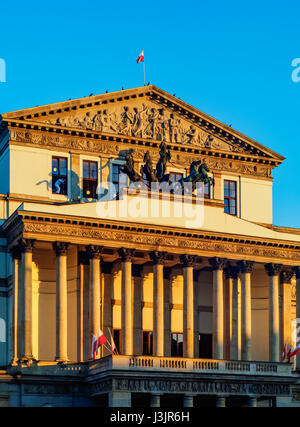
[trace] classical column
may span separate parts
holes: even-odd
[[[241,360],[251,360],[251,301],[251,273],[253,269],[253,261],[239,261],[238,266],[242,274],[241,281]]]
[[[122,355],[132,355],[133,351],[133,323],[132,300],[132,258],[134,254],[134,249],[122,248],[118,252],[121,257],[122,263],[122,292],[121,299],[122,297],[121,306],[121,337]]]
[[[19,303],[19,282],[20,276],[19,272],[21,263],[21,250],[20,246],[15,246],[10,249],[12,260],[12,277],[13,285],[11,303],[11,310],[12,328],[11,332],[12,348],[12,359],[11,364],[16,365],[19,358],[18,348],[19,344],[20,332]]]
[[[56,362],[63,362],[68,360],[67,351],[67,252],[69,244],[64,242],[53,242],[53,248],[56,254]]]
[[[103,249],[103,246],[90,245],[86,248],[89,259],[90,267],[90,290],[91,324],[91,334],[97,337],[100,328],[101,306],[101,296],[100,273],[100,260]]]
[[[269,360],[272,362],[280,362],[279,334],[280,333],[279,326],[279,275],[282,264],[276,264],[270,263],[265,265],[266,272],[269,276]]]
[[[35,241],[31,239],[24,239],[21,241],[22,263],[22,270],[23,268],[22,277],[23,311],[22,327],[23,341],[21,356],[23,361],[30,362],[34,360],[33,354],[32,313],[32,253]]]
[[[225,276],[227,280],[227,288],[226,315],[226,325],[228,344],[228,354],[230,360],[238,360],[239,356],[238,337],[239,316],[238,309],[238,275],[239,269],[235,266],[228,266],[225,270]]]
[[[226,264],[227,260],[221,258],[216,257],[208,259],[210,263],[213,269],[213,359],[223,359],[224,355],[224,323],[223,318],[224,314],[223,301],[223,270]]]
[[[193,267],[195,263],[195,256],[191,255],[180,255],[180,260],[183,265],[183,277],[184,281],[183,286],[183,357],[194,358],[194,292],[193,271]]]
[[[283,349],[285,344],[288,350],[292,344],[291,339],[291,335],[292,331],[291,324],[292,320],[291,315],[291,280],[294,274],[292,270],[287,269],[280,272],[280,293],[281,298],[280,317],[279,316],[280,322],[280,330],[281,340],[280,349]]]
[[[161,252],[155,251],[150,253],[150,259],[154,262],[153,277],[153,356],[157,356],[160,357],[164,356],[164,288],[163,265],[166,258],[166,252]]]
[[[294,268],[294,270],[296,277],[296,315],[297,326],[299,321],[298,319],[300,319],[300,266],[298,266]],[[296,360],[296,369],[299,370],[300,370],[300,353],[298,353]]]
[[[224,397],[217,396],[216,399],[216,407],[225,407],[226,405],[226,398]]]

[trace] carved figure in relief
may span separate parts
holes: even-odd
[[[180,127],[180,119],[177,119],[174,115],[173,113],[170,114],[169,125],[169,138],[171,142],[180,142],[181,138]]]
[[[120,129],[121,133],[126,134],[124,135],[132,136],[133,134],[133,115],[129,110],[129,108],[125,106],[124,108],[123,106],[123,111],[121,114],[121,124]]]
[[[196,142],[196,136],[197,132],[194,126],[192,124],[189,129],[185,132],[184,132],[183,136],[182,143],[195,144]]]

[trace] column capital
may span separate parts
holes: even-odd
[[[268,263],[269,264],[265,264],[265,269],[268,275],[271,276],[275,276],[279,274],[282,267],[282,264]]]
[[[192,267],[196,264],[195,263],[197,256],[195,255],[189,255],[185,254],[180,256],[180,260],[184,267]]]
[[[282,284],[284,283],[291,284],[291,280],[294,274],[293,270],[288,270],[288,269],[286,270],[282,270],[280,273],[280,283]]]
[[[255,262],[251,261],[242,260],[237,263],[237,264],[239,268],[242,273],[252,273],[254,263]]]
[[[213,270],[223,270],[225,268],[227,261],[228,260],[224,258],[214,257],[208,259],[211,266],[212,266]]]
[[[300,279],[300,266],[295,266],[297,267],[293,267],[293,272],[295,273],[296,277],[296,279]]]
[[[17,259],[20,260],[21,258],[21,253],[22,253],[20,244],[14,246],[9,248],[10,253],[13,259]]]
[[[134,249],[126,248],[120,248],[118,251],[119,254],[122,260],[122,262],[131,262],[134,255],[135,251]]]
[[[236,266],[228,265],[224,270],[226,279],[232,278],[230,279],[236,279],[238,278],[239,268]]]
[[[101,255],[103,251],[103,246],[94,245],[90,245],[86,247],[87,255],[89,259],[100,259]]]
[[[149,255],[151,260],[157,265],[158,264],[162,264],[163,266],[165,259],[166,261],[167,256],[167,252],[155,251],[151,251]]]
[[[22,239],[20,242],[20,249],[22,253],[28,252],[32,253],[32,251],[34,247],[36,240],[32,239]]]
[[[53,248],[56,254],[56,256],[62,256],[67,254],[68,246],[69,248],[69,243],[63,242],[59,242],[57,241],[53,243]]]

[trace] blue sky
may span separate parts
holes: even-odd
[[[283,2],[253,0],[247,3],[238,1],[176,1],[128,2],[76,1],[53,1],[2,2],[0,10],[0,58],[5,59],[7,67],[7,83],[0,83],[0,112],[50,103],[100,93],[143,85],[142,64],[136,65],[136,59],[143,47],[145,52],[146,80],[165,90],[240,131],[288,158],[274,172],[274,224],[300,228],[299,163],[299,136],[300,84],[292,81],[292,59],[300,57],[299,28],[300,3],[295,1]]]

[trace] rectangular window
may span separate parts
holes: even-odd
[[[172,333],[171,336],[171,356],[174,357],[182,357],[183,355],[183,334],[181,333]]]
[[[97,197],[98,175],[98,167],[97,162],[91,161],[85,161],[84,159],[83,164],[83,197],[86,198],[92,198],[96,199]]]
[[[120,170],[120,166],[116,164],[113,164],[112,169],[112,183],[114,184],[117,196],[120,194],[123,188],[127,188],[128,186],[128,179],[127,175]]]
[[[113,329],[113,339],[118,353],[121,354],[121,330],[117,329]]]
[[[172,183],[179,182],[182,177],[183,179],[183,175],[182,173],[172,172],[170,174],[170,182]]]
[[[149,331],[144,331],[143,334],[143,355],[153,356],[153,333]]]
[[[224,180],[224,201],[225,205],[224,212],[233,215],[237,215],[237,196],[236,185],[236,181],[234,181]]]
[[[199,334],[199,358],[207,359],[211,359],[212,357],[212,334]]]
[[[67,195],[67,175],[68,171],[67,162],[67,158],[59,157],[52,157],[52,193],[54,194],[58,194]]]

